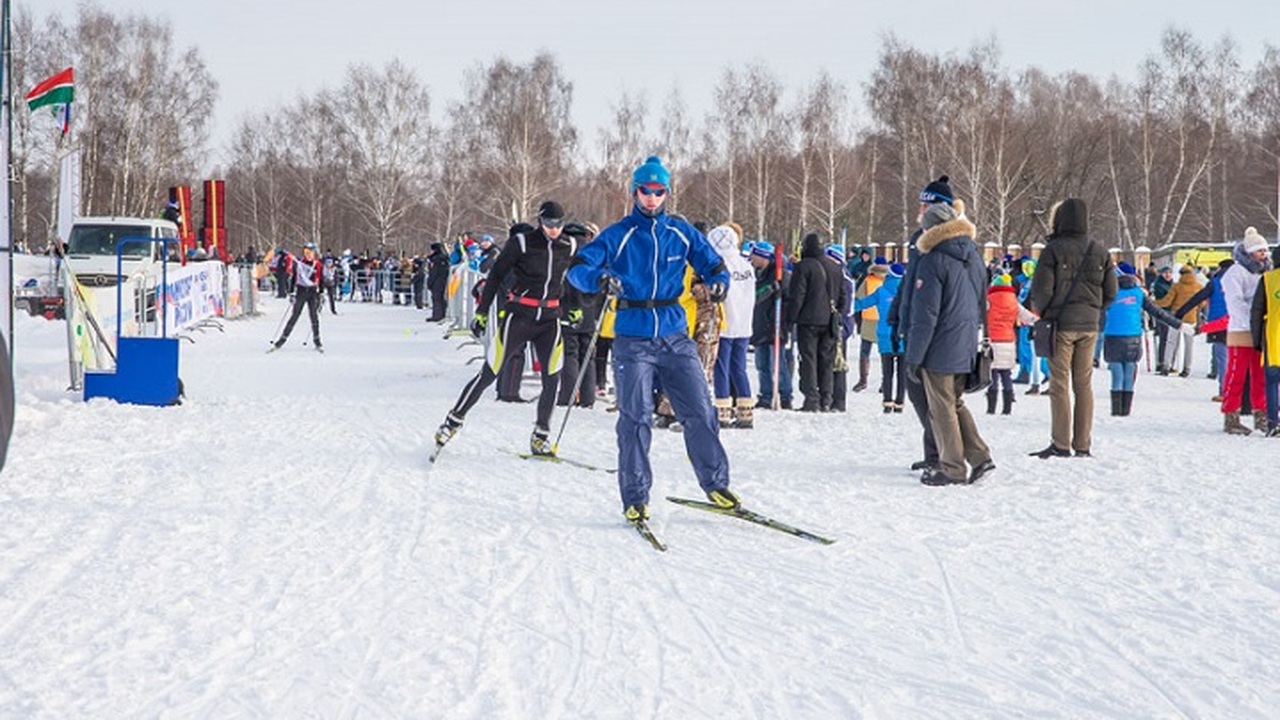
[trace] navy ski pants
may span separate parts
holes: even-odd
[[[653,477],[649,457],[652,434],[653,392],[655,378],[659,380],[682,427],[686,449],[703,492],[726,488],[729,483],[729,466],[727,456],[718,436],[719,425],[695,343],[687,334],[679,333],[657,338],[616,337],[612,345],[619,414],[616,426],[619,464],[618,480],[623,508],[635,504],[648,504]]]

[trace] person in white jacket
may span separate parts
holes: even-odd
[[[720,225],[710,231],[706,238],[720,255],[731,276],[730,285],[721,309],[724,321],[719,338],[719,347],[713,375],[714,395],[719,423],[722,428],[753,428],[753,411],[754,401],[747,369],[747,350],[752,331],[752,319],[754,308],[755,276],[750,261],[741,254],[739,233],[730,225]]]
[[[1262,426],[1266,422],[1265,386],[1260,352],[1254,348],[1250,324],[1252,302],[1261,275],[1272,268],[1268,242],[1252,227],[1248,227],[1243,238],[1233,249],[1234,264],[1224,273],[1221,283],[1229,317],[1226,342],[1228,355],[1221,408],[1224,418],[1224,433],[1246,435],[1252,431],[1241,423],[1241,410],[1246,379],[1250,387],[1250,400],[1256,426]]]

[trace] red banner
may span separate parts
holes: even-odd
[[[225,210],[225,180],[206,180],[204,184],[204,210],[202,238],[205,247],[211,257],[215,255],[225,262],[229,261],[226,245]]]

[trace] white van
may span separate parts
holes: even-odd
[[[117,241],[126,238],[169,239],[168,248],[170,260],[177,260],[180,249],[178,241],[178,229],[175,223],[161,219],[118,217],[82,217],[74,221],[70,232],[66,255],[69,267],[81,284],[90,287],[114,287],[117,283]],[[126,278],[163,258],[163,243],[138,243],[125,245],[123,252],[122,272]]]

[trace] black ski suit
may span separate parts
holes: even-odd
[[[541,363],[542,388],[537,407],[537,426],[547,430],[555,403],[563,352],[560,325],[560,303],[564,274],[576,249],[576,242],[563,235],[554,241],[547,238],[541,228],[510,236],[489,273],[478,308],[486,312],[500,289],[511,279],[503,311],[493,334],[488,358],[484,367],[464,388],[451,414],[461,419],[479,399],[486,388],[492,384],[505,364],[531,342]]]

